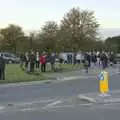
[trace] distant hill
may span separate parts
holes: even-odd
[[[101,35],[105,38],[115,36],[119,36],[120,34],[120,28],[101,28],[100,31]]]

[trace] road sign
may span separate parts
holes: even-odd
[[[103,71],[99,74],[97,78],[98,78],[99,82],[99,92],[103,94],[108,93],[109,93],[109,89],[108,80],[108,72],[104,70],[105,71]]]

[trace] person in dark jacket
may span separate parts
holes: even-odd
[[[1,53],[0,60],[0,80],[5,80],[5,60],[3,59],[3,55]]]
[[[91,68],[93,69],[95,67],[97,60],[97,58],[94,52],[92,52],[91,55]]]
[[[101,59],[102,64],[102,68],[105,69],[107,68],[108,63],[108,59],[105,53],[103,52],[101,55],[100,59]]]
[[[50,57],[51,69],[53,71],[55,71],[55,60],[56,58],[55,53],[52,53]]]
[[[29,67],[30,69],[29,65],[30,67],[29,63],[30,65],[29,61],[30,53],[28,52],[26,52],[25,57],[25,70],[26,72],[30,72],[30,71]]]
[[[36,61],[34,53],[32,52],[29,58],[30,64],[30,72],[34,72],[34,68],[35,62]]]
[[[85,57],[87,57],[83,59],[86,59],[88,62],[88,66],[90,69],[91,61],[91,57],[89,52],[87,52]]]
[[[88,73],[89,61],[89,55],[90,54],[86,53],[84,55],[84,66],[86,73]]]

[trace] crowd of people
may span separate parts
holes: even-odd
[[[75,65],[76,64],[83,64],[85,69],[86,69],[87,73],[88,72],[88,68],[92,68],[93,69],[97,67],[97,68],[104,69],[115,64],[116,64],[116,57],[114,52],[97,51],[95,52],[96,51],[90,52],[83,52],[79,51],[81,52],[73,53],[75,54],[69,53],[65,55],[66,54],[62,54],[63,59],[64,57],[64,61],[63,63],[71,64]]]
[[[104,69],[108,67],[110,62],[111,65],[115,64],[115,54],[112,52],[98,52],[100,51],[94,52],[80,52],[82,51],[75,53],[71,52],[71,53],[62,52],[58,54],[57,53],[53,53],[41,52],[43,53],[35,52],[28,52],[24,54],[21,55],[21,68],[23,68],[24,67],[27,72],[34,72],[35,68],[39,70],[41,67],[41,72],[46,72],[46,67],[47,63],[50,63],[51,67],[51,71],[55,71],[55,64],[56,62],[60,64],[73,64],[73,66],[77,64],[83,64],[85,69],[88,71],[88,67],[89,68],[95,69],[93,68],[96,67]]]
[[[58,54],[59,53],[53,53],[41,52],[43,53],[37,52],[32,52],[27,52],[23,54],[21,54],[20,59],[20,66],[23,70],[24,68],[26,72],[31,73],[35,71],[35,69],[40,70],[41,67],[41,72],[46,72],[46,67],[49,62],[51,70],[51,71],[55,71],[56,67],[55,66],[58,62],[61,67],[61,64],[72,64],[73,66],[77,64],[82,64],[83,66],[87,73],[89,68],[93,69],[97,67],[97,68],[102,69],[108,68],[108,67],[113,65],[116,64],[116,56],[114,52],[104,52],[106,51],[98,52],[100,51],[94,52],[96,51],[90,52],[81,52],[81,51],[76,53],[74,52],[69,53],[67,52],[62,52]],[[0,80],[4,80],[5,78],[5,61],[2,54],[1,53],[0,60]]]
[[[51,63],[51,70],[54,71],[55,69],[54,64],[55,66],[55,61],[56,57],[55,53],[49,54],[45,52],[44,52],[40,54],[39,52],[30,52],[32,53],[27,52],[24,54],[22,54],[20,58],[21,58],[21,60],[20,65],[22,69],[26,68],[24,69],[28,72],[34,72],[35,68],[39,70],[41,67],[41,72],[46,72],[46,65],[48,62]]]

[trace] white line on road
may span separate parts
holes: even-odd
[[[4,110],[6,108],[4,106],[0,106],[0,110]]]
[[[77,105],[71,104],[73,105],[59,105],[50,107],[53,109],[62,108],[76,108],[76,106]],[[86,106],[87,107],[93,105],[93,103],[87,103],[85,104],[78,104],[77,106],[79,107],[85,107]]]
[[[34,111],[36,109],[30,108],[24,108],[26,109],[22,109],[19,111],[25,112]]]
[[[52,99],[45,100],[47,99],[43,100],[40,100],[28,102],[15,103],[13,103],[13,105],[18,106],[23,106],[30,105],[43,103],[47,103],[52,102],[56,100],[56,98]]]
[[[88,101],[89,102],[96,103],[96,100],[94,98],[85,96],[86,95],[78,95],[78,98],[82,100]]]
[[[47,110],[52,111],[59,111],[59,109],[66,109],[80,107],[89,107],[93,105],[92,103],[80,104],[77,105],[77,106],[73,104],[71,105],[60,105],[54,106],[56,105],[55,102],[57,103],[57,101],[53,102],[55,103],[50,103],[52,104],[48,107],[49,106],[46,106],[42,108],[37,109],[39,108],[28,108],[22,109],[19,111],[25,112],[38,111],[42,111],[47,109]],[[51,109],[48,109],[49,107]]]
[[[61,102],[62,101],[58,100],[53,102],[49,104],[48,104],[44,107],[42,108],[45,109],[46,109],[54,106],[61,103]]]
[[[73,76],[69,77],[64,77],[64,78],[59,80],[60,82],[69,81],[73,80],[82,79],[95,78],[97,76]]]

